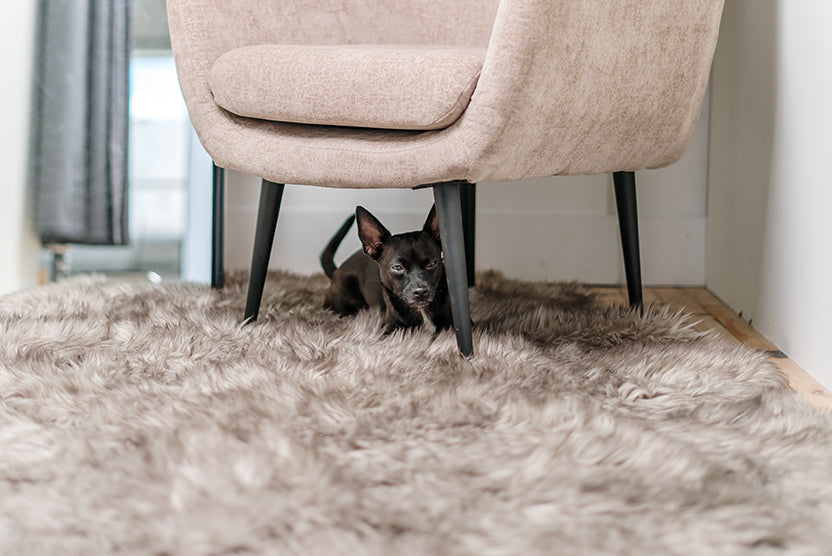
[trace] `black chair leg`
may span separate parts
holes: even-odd
[[[639,307],[643,306],[639,245],[637,208],[636,197],[635,176],[634,172],[614,172],[613,178],[619,223],[625,267],[625,271],[630,307]]]
[[[476,183],[464,182],[461,185],[461,206],[466,259],[467,279],[468,287],[474,287],[475,283],[475,241],[476,237],[475,233],[476,227]]]
[[[455,181],[434,184],[433,188],[443,252],[453,320],[460,352],[465,356],[473,354],[472,328],[467,285],[468,276],[466,270],[466,255],[463,229],[460,186],[468,182]]]
[[[262,181],[255,235],[244,320],[249,323],[257,320],[268,269],[284,186],[264,179]]]
[[[212,231],[211,274],[211,286],[215,289],[221,289],[224,285],[224,215],[225,193],[225,170],[214,164],[213,169]]]

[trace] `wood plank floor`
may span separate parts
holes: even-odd
[[[730,341],[737,341],[767,353],[771,361],[779,367],[789,379],[790,386],[804,397],[810,405],[832,412],[832,394],[808,373],[791,360],[776,346],[759,333],[749,324],[704,288],[669,287],[665,288],[645,288],[643,293],[645,305],[651,304],[685,310],[699,317],[698,330],[713,330]],[[597,294],[600,302],[607,305],[624,305],[628,304],[626,288],[614,286],[589,286]]]

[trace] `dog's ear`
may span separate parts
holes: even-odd
[[[440,234],[439,230],[438,221],[435,204],[431,208],[427,218],[423,227],[423,231],[428,233],[438,242],[440,242]]]
[[[390,232],[368,211],[359,205],[356,209],[356,221],[358,225],[358,233],[364,251],[367,255],[376,260],[380,257],[384,244],[391,236]]]

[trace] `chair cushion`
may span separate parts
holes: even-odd
[[[478,80],[485,53],[483,48],[407,45],[310,46],[295,45],[255,45],[229,51],[216,60],[211,69],[209,83],[215,103],[235,115],[272,121],[386,129],[433,130],[445,128],[457,120],[466,107]]]

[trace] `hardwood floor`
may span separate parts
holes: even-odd
[[[753,348],[766,352],[772,362],[776,365],[787,375],[791,387],[802,395],[810,405],[832,412],[832,394],[827,390],[807,372],[801,368],[777,347],[758,332],[747,322],[704,288],[669,287],[665,288],[645,288],[643,293],[645,305],[652,304],[674,308],[680,308],[699,317],[698,329],[703,330],[711,329],[731,341],[741,342]],[[610,286],[591,286],[598,296],[600,302],[609,305],[624,305],[628,304],[626,289],[622,287]]]

